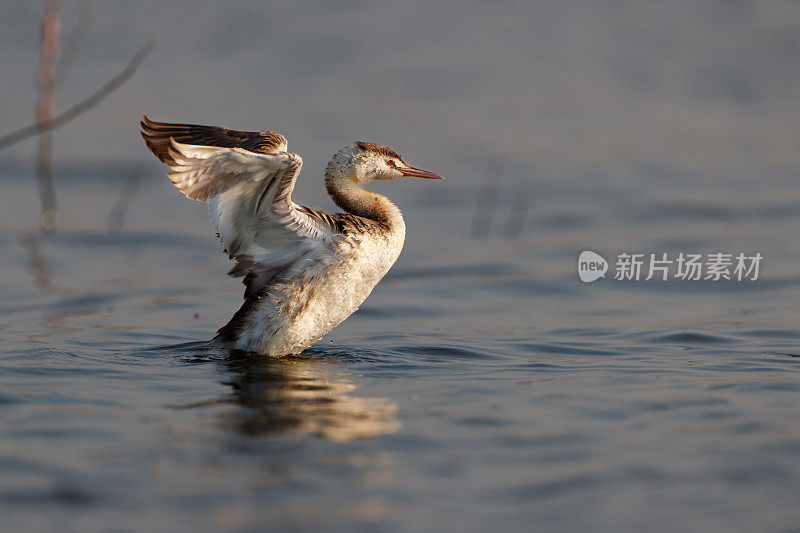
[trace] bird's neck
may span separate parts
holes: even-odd
[[[336,175],[326,171],[325,183],[327,191],[336,205],[349,213],[375,221],[384,226],[390,231],[404,231],[405,227],[401,212],[389,199],[382,195],[363,189],[355,176],[343,175]]]

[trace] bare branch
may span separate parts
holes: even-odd
[[[60,13],[60,0],[47,0],[42,22],[41,60],[37,73],[37,81],[39,89],[39,97],[36,108],[36,125],[42,124],[53,119],[55,106],[54,102],[55,88],[55,66],[59,51],[59,44],[61,24]],[[37,179],[40,194],[42,215],[40,219],[40,227],[42,231],[54,231],[57,226],[56,197],[52,176],[52,155],[53,139],[52,130],[41,131],[37,128],[39,135],[36,161]]]
[[[71,120],[92,108],[129,79],[135,72],[144,59],[152,49],[155,41],[149,40],[143,47],[139,49],[122,72],[110,80],[89,97],[71,107],[59,115],[50,120],[26,126],[0,138],[0,149],[7,147],[27,138],[43,132],[53,130],[62,126]]]
[[[29,255],[29,270],[34,279],[34,282],[37,287],[44,290],[48,290],[52,288],[51,275],[50,269],[41,248],[39,236],[31,232],[20,232],[19,237],[20,241]]]
[[[55,85],[60,84],[67,75],[77,57],[77,53],[88,31],[92,17],[85,3],[80,8],[77,22],[68,36],[63,47],[57,62],[55,72]]]
[[[126,216],[136,194],[141,187],[146,175],[143,171],[142,165],[139,165],[130,173],[124,182],[110,211],[108,217],[108,228],[109,232],[115,234],[120,232]]]
[[[517,191],[514,196],[507,221],[503,230],[503,234],[510,237],[519,238],[522,233],[525,223],[526,217],[530,208],[530,201],[527,193],[522,191]]]
[[[478,201],[473,219],[471,235],[474,237],[488,237],[494,214],[497,206],[504,174],[504,165],[502,160],[497,156],[492,156],[487,159],[487,166],[484,186],[478,196]]]

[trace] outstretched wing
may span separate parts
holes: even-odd
[[[296,205],[290,197],[303,160],[296,154],[288,152],[285,137],[275,132],[243,132],[217,127],[153,122],[144,116],[142,135],[151,151],[173,171],[168,174],[175,186],[189,198],[208,203],[212,220],[225,250],[236,263],[229,273],[234,276],[245,276],[245,299],[267,285],[277,276],[302,267],[303,263],[334,254],[338,233],[334,219],[319,211]]]
[[[284,136],[279,133],[270,131],[252,132],[239,131],[217,126],[210,126],[154,122],[144,115],[141,124],[147,145],[157,158],[169,166],[175,162],[168,153],[171,146],[171,139],[183,144],[206,146],[212,146],[222,148],[239,148],[252,152],[269,154],[287,150],[287,142]]]

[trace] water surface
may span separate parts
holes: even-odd
[[[302,4],[265,11],[256,3],[242,2],[229,9],[164,7],[157,18],[146,5],[98,4],[82,58],[60,95],[63,106],[111,75],[150,30],[159,38],[157,50],[130,85],[55,137],[61,232],[45,239],[34,234],[38,207],[28,142],[4,153],[0,171],[0,506],[7,531],[273,530],[456,531],[514,530],[793,531],[800,529],[800,331],[798,327],[800,240],[797,109],[800,21],[796,8],[780,3],[593,3],[578,10],[544,2],[536,7],[409,4],[408,10],[355,2],[340,11]],[[205,343],[240,305],[242,286],[223,274],[229,268],[212,235],[204,207],[180,197],[136,136],[136,118],[143,110],[158,119],[281,129],[307,162],[296,191],[296,201],[330,208],[319,179],[328,154],[356,137],[392,144],[412,163],[448,176],[442,184],[422,180],[374,184],[402,208],[409,226],[406,246],[398,262],[358,312],[304,354],[279,360],[224,353]],[[765,257],[760,279],[752,282],[579,282],[575,259],[586,248],[612,257],[621,252],[759,252]],[[29,119],[35,65],[37,9],[14,1],[4,8],[3,66],[30,76],[0,83],[3,100],[22,103],[4,109],[4,130]],[[107,220],[127,177],[140,180],[123,219]],[[65,24],[77,16],[65,7]]]

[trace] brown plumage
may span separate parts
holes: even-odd
[[[355,144],[357,144],[359,148],[366,151],[375,153],[386,157],[395,158],[402,160],[402,157],[394,150],[385,146],[375,143],[359,141]]]
[[[279,133],[270,131],[252,132],[239,131],[217,126],[165,123],[150,120],[147,116],[143,114],[143,119],[140,123],[143,131],[141,133],[148,147],[160,161],[171,166],[175,164],[172,153],[173,149],[171,139],[184,144],[210,146],[216,146],[224,148],[239,148],[254,152],[268,154],[287,149],[287,141],[284,136]]]
[[[174,185],[190,199],[207,202],[214,227],[226,253],[236,262],[228,274],[243,278],[245,302],[226,326],[220,329],[215,340],[227,347],[277,355],[298,353],[355,311],[400,254],[406,230],[399,209],[382,195],[362,189],[361,185],[376,179],[396,179],[406,176],[440,179],[438,175],[408,166],[396,151],[377,143],[359,142],[344,147],[334,155],[325,172],[325,186],[332,199],[345,213],[330,214],[292,202],[291,195],[303,162],[299,155],[288,151],[285,137],[272,131],[244,132],[221,127],[154,122],[145,116],[141,123],[143,137],[149,149],[172,170],[168,174]]]

